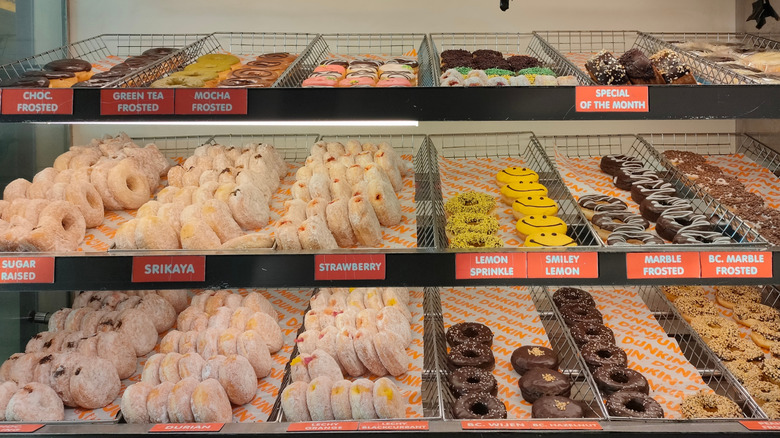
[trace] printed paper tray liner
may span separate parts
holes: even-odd
[[[719,167],[727,176],[735,177],[744,184],[747,190],[761,196],[766,202],[766,207],[775,209],[780,208],[780,179],[766,168],[754,162],[743,154],[728,154],[726,155],[704,155],[709,164]]]

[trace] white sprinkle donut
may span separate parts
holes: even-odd
[[[122,160],[108,171],[107,178],[107,185],[113,198],[117,200],[124,209],[136,209],[143,205],[149,198],[151,193],[149,183],[134,159],[127,159]]]
[[[195,305],[188,307],[178,314],[176,324],[177,329],[183,332],[190,331],[192,322],[194,318],[197,314],[202,313]],[[193,298],[193,304],[197,297],[197,296]]]
[[[286,387],[282,393],[281,402],[286,421],[291,422],[311,421],[311,417],[308,409],[306,396],[309,385],[308,382],[298,381],[290,384]]]
[[[181,233],[182,222],[181,218],[184,207],[177,204],[170,203],[161,205],[157,212],[157,216],[164,220],[173,228],[177,235]]]
[[[228,423],[232,422],[232,408],[228,397],[225,391],[218,381],[214,379],[207,379],[198,384],[193,392],[191,400],[191,405],[194,418],[196,422],[207,423]]]
[[[155,200],[150,200],[145,203],[137,210],[136,217],[139,218],[147,216],[156,216],[160,206],[163,205],[159,201]]]
[[[103,201],[99,194],[93,185],[89,183],[81,181],[73,181],[65,188],[65,200],[75,205],[85,218],[86,227],[93,228],[101,224],[104,219],[104,210]]]
[[[194,417],[192,411],[192,406],[191,401],[193,392],[198,385],[200,381],[192,377],[188,377],[181,380],[174,385],[169,394],[167,404],[167,410],[170,423],[190,423],[194,422]]]
[[[120,404],[121,411],[126,422],[130,424],[145,424],[150,422],[147,406],[148,395],[155,386],[147,382],[139,382],[127,387],[123,394]]]
[[[180,237],[181,245],[183,249],[201,250],[216,249],[222,245],[222,242],[217,234],[205,221],[199,218],[193,218],[189,220],[182,219],[182,225],[180,233]]]

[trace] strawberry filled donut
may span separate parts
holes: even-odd
[[[348,374],[353,377],[358,377],[363,375],[366,371],[365,367],[358,356],[355,350],[353,341],[354,329],[350,328],[346,328],[338,333],[336,340],[336,348],[338,360],[346,372]]]
[[[374,375],[379,376],[384,376],[388,374],[388,371],[380,357],[375,347],[374,337],[376,333],[365,329],[359,329],[356,333],[353,339],[354,348],[363,365]]]

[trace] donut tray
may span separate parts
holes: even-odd
[[[577,197],[593,193],[614,196],[626,201],[631,211],[639,211],[636,203],[631,199],[627,192],[617,189],[612,182],[610,176],[600,171],[598,165],[600,157],[611,154],[623,154],[639,158],[647,169],[658,171],[664,179],[677,189],[677,196],[690,201],[695,213],[702,214],[711,222],[715,224],[715,230],[732,239],[733,243],[716,247],[728,248],[758,246],[764,246],[768,243],[749,224],[708,195],[694,190],[681,178],[679,173],[666,167],[663,156],[642,138],[632,135],[595,135],[591,136],[562,136],[534,137],[533,141],[539,144],[555,164],[567,185]],[[715,245],[685,245],[686,248],[716,248]]]
[[[147,66],[114,81],[105,84],[103,88],[142,87],[175,70],[195,57],[203,44],[202,40],[205,35],[199,34],[103,34],[57,48],[0,66],[0,83],[21,77],[25,71],[42,69],[44,65],[52,61],[67,58],[79,58],[93,63],[93,72],[103,72],[120,63],[130,56],[139,55],[148,48],[171,47],[180,49]]]
[[[495,175],[506,167],[523,165],[539,173],[539,182],[548,188],[548,196],[559,204],[558,216],[569,225],[567,234],[575,240],[578,246],[603,246],[589,222],[582,214],[569,190],[542,148],[533,139],[533,134],[529,132],[512,133],[430,135],[430,151],[436,163],[439,177],[432,195],[437,212],[437,224],[440,229],[440,248],[448,248],[448,242],[444,232],[446,222],[443,207],[445,201],[458,193],[475,189],[495,196],[499,205],[497,209],[500,224],[498,235],[503,238],[507,247],[521,247],[522,243],[517,236],[514,227],[516,222],[511,209],[499,201],[500,193],[499,188],[495,183]]]
[[[387,57],[408,56],[416,56],[419,64],[417,87],[434,87],[434,74],[438,75],[438,63],[436,69],[431,65],[430,46],[427,34],[419,33],[336,33],[337,34],[319,34],[299,57],[296,64],[289,69],[288,74],[281,76],[276,86],[300,88],[303,82],[323,60],[335,57],[374,57],[382,59]]]
[[[577,77],[581,84],[591,84],[589,80],[585,81],[575,73],[576,68],[564,63],[554,62],[554,58],[545,52],[546,47],[542,46],[543,42],[534,33],[435,33],[429,35],[431,47],[431,64],[434,70],[435,86],[440,86],[440,73],[438,68],[441,64],[440,53],[450,49],[463,49],[471,51],[482,49],[492,49],[502,52],[505,56],[522,55],[526,54],[534,56],[544,62],[545,66],[549,67],[560,76],[572,75]]]

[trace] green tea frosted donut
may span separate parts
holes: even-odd
[[[496,218],[485,214],[464,212],[455,214],[450,217],[446,226],[446,231],[453,235],[458,235],[463,233],[472,232],[484,234],[495,234],[499,228],[499,224]]]
[[[503,240],[494,235],[485,234],[470,232],[457,235],[450,240],[450,247],[455,248],[497,248],[505,246]]]

